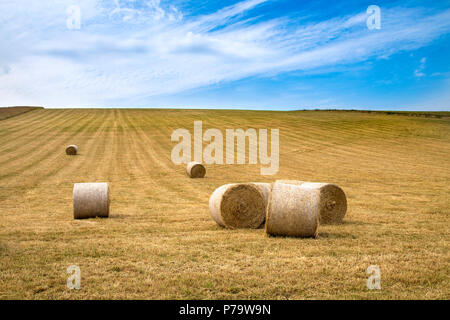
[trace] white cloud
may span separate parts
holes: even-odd
[[[426,63],[427,59],[428,58],[424,57],[420,59],[420,64],[418,68],[414,71],[414,75],[417,77],[424,77],[427,75],[423,72],[426,66]]]
[[[415,49],[425,45],[450,30],[450,10],[435,14],[424,14],[420,9],[383,9],[383,24],[381,30],[367,30],[365,13],[315,22],[296,24],[286,18],[261,21],[249,21],[248,13],[267,0],[246,0],[208,15],[196,17],[186,16],[169,2],[118,0],[106,2],[102,0],[78,0],[82,13],[82,28],[78,31],[66,30],[66,8],[73,4],[73,0],[56,0],[45,2],[5,1],[0,4],[0,12],[7,12],[0,21],[0,46],[5,49],[0,52],[1,67],[0,71],[0,105],[35,104],[58,107],[67,106],[143,106],[153,96],[171,94],[220,82],[236,80],[255,75],[270,75],[295,70],[306,72],[326,72],[327,68],[359,62],[372,57],[387,57],[399,51]]]

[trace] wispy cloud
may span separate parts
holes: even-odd
[[[424,57],[420,60],[420,64],[418,68],[414,71],[414,75],[417,77],[423,77],[427,75],[423,72],[425,68],[427,59],[428,58]]]
[[[349,65],[375,57],[385,58],[397,52],[419,48],[450,31],[450,10],[433,13],[421,9],[383,8],[382,30],[368,30],[365,22],[366,16],[364,7],[361,14],[343,16],[321,21],[302,23],[301,17],[280,17],[273,19],[253,19],[252,10],[265,4],[268,0],[246,0],[204,16],[188,16],[168,1],[80,0],[82,26],[80,30],[66,30],[66,8],[74,3],[69,0],[56,0],[43,2],[5,1],[0,4],[0,12],[7,12],[0,21],[0,67],[0,82],[0,104],[41,104],[49,106],[144,106],[152,96],[172,94],[221,82],[231,81],[253,76],[271,75],[296,70],[303,72],[326,72],[340,66]],[[417,70],[416,76],[420,75],[425,67],[425,60]]]

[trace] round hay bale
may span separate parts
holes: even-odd
[[[257,185],[251,183],[246,184],[229,184],[221,186],[214,191],[210,197],[209,202],[210,213],[213,220],[221,226],[232,229],[247,228],[258,228],[263,224],[265,217],[266,201],[263,193]]]
[[[270,183],[266,183],[252,182],[252,184],[256,185],[262,193],[263,194],[265,206],[267,207],[271,190],[272,188],[272,184]]]
[[[189,162],[187,165],[186,171],[188,176],[192,178],[202,178],[204,177],[206,173],[206,169],[201,163],[197,162]]]
[[[272,184],[270,183],[262,183],[252,182],[252,184],[256,185],[262,193],[264,198],[264,204],[267,209],[267,207],[268,203],[271,190],[272,190]],[[262,223],[259,228],[260,228],[264,227],[265,217],[265,213],[264,215],[264,219]]]
[[[109,193],[109,187],[108,183],[75,183],[73,190],[73,199],[74,219],[81,219],[97,217],[108,217],[110,204]]]
[[[306,189],[294,184],[290,184],[282,183],[277,181],[273,185],[267,209],[266,220],[266,233],[270,235],[305,237],[316,237],[318,233],[320,211],[319,206],[320,201],[318,189]]]
[[[75,145],[69,145],[66,149],[66,154],[69,155],[76,155],[78,152],[78,147]]]
[[[301,188],[310,189],[314,189],[319,190],[320,200],[320,224],[333,224],[342,223],[342,222],[347,210],[347,201],[346,196],[343,190],[338,186],[334,184],[324,183],[318,183],[306,182],[301,185]]]

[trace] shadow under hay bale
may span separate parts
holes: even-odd
[[[75,183],[73,190],[73,201],[74,219],[82,219],[98,217],[109,217],[110,206],[109,191],[109,183]]]

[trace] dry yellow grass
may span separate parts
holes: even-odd
[[[280,112],[165,110],[70,110],[36,110],[0,122],[0,299],[48,299],[141,298],[145,299],[192,298],[309,299],[313,298],[414,299],[449,299],[450,121],[448,117],[434,118],[351,112]],[[332,182],[341,186],[348,196],[348,212],[342,225],[321,226],[318,239],[272,238],[264,235],[264,230],[224,230],[209,217],[208,198],[217,187],[226,183],[256,181],[271,182],[276,179]],[[280,169],[277,175],[261,177],[259,165],[216,165],[207,167],[208,173],[204,179],[189,179],[185,173],[185,165],[172,165],[170,135],[177,127],[192,130],[194,120],[203,120],[203,128],[280,128]],[[72,213],[72,190],[74,182],[111,182],[111,219],[74,220]],[[372,264],[380,265],[382,290],[367,290],[365,269]],[[66,289],[66,270],[69,265],[81,266],[81,291]],[[67,157],[63,150],[71,142],[81,147],[78,157]]]
[[[38,109],[42,109],[42,107],[0,107],[0,120],[6,119],[9,118],[28,112]]]

